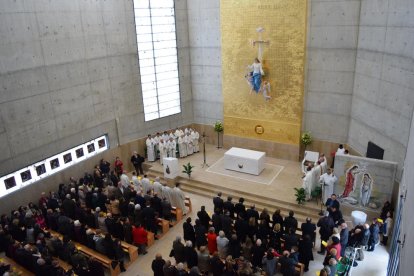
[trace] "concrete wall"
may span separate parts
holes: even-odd
[[[405,157],[414,102],[414,2],[409,0],[362,0],[357,56],[357,60],[355,68],[355,82],[353,91],[351,118],[348,141],[353,148],[364,154],[369,140],[385,149],[384,159],[400,163],[399,172],[396,177],[400,180],[403,161]]]
[[[187,2],[188,10],[188,29],[191,61],[191,76],[194,116],[194,123],[203,124],[211,125],[217,120],[223,120],[223,100],[221,86],[221,44],[220,21],[220,0],[191,0]]]
[[[310,131],[315,139],[346,143],[348,136],[355,65],[360,7],[360,0],[345,1],[331,0],[309,0],[307,58],[307,75],[305,87],[305,96],[303,120],[303,130]]]
[[[101,135],[108,132],[111,147],[134,140],[154,132],[187,124],[193,122],[190,69],[190,51],[188,45],[187,0],[176,1],[178,51],[181,89],[182,113],[146,123],[144,118],[140,85],[133,8],[133,0],[108,0],[104,1],[88,0],[38,0],[34,1],[14,0],[0,1],[0,153],[0,176]]]

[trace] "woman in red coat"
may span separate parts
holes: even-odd
[[[147,231],[141,225],[137,224],[137,225],[133,227],[132,232],[133,240],[135,245],[136,244],[137,245],[139,249],[139,253],[144,254],[144,255],[148,252],[146,251],[147,235]]]
[[[120,177],[120,176],[123,172],[123,163],[120,159],[119,157],[116,157],[116,158],[114,165],[116,174],[117,172],[118,177]]]
[[[341,256],[340,257],[341,248],[340,239],[338,237],[334,236],[332,236],[332,244],[328,246],[327,247],[327,255],[329,255],[330,250],[333,248],[337,249],[336,250],[336,260],[339,260]]]
[[[208,232],[207,237],[209,253],[212,255],[213,253],[218,251],[217,246],[217,234],[216,236],[214,227],[211,227]]]

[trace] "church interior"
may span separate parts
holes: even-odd
[[[414,0],[112,0],[0,0],[0,275],[333,275],[411,275],[410,261],[414,252],[413,222],[409,217],[414,205],[408,200],[414,193],[414,122]],[[305,235],[305,223],[316,224],[313,236]],[[212,219],[201,227],[200,209]],[[178,257],[177,237],[181,237],[184,256]],[[244,211],[236,211],[240,199],[244,200]],[[326,221],[333,221],[328,234],[324,230]],[[105,249],[99,250],[96,242],[98,235]],[[296,224],[292,229],[287,222],[294,216]],[[277,223],[276,209],[284,219]],[[233,207],[223,207],[229,197]],[[168,203],[168,217],[161,206]],[[109,226],[108,218],[121,228]],[[310,237],[312,246],[303,248]],[[347,240],[342,247],[344,228]],[[362,242],[364,232],[371,236]],[[208,267],[202,269],[201,258]]]

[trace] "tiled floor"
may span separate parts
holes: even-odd
[[[172,243],[176,236],[182,236],[183,231],[182,228],[183,221],[171,228],[167,234],[155,243],[152,247],[148,248],[148,254],[144,256],[140,255],[137,261],[127,268],[127,271],[121,275],[148,276],[153,275],[151,268],[151,263],[154,258],[156,253],[161,253],[164,259],[174,259],[168,257],[170,251],[172,246]],[[365,252],[365,260],[359,263],[359,265],[352,271],[352,275],[359,276],[381,276],[386,275],[386,268],[388,260],[388,254],[384,247],[378,246],[374,252]],[[212,199],[204,197],[198,195],[188,194],[192,200],[193,208],[193,212],[189,214],[193,219],[193,222],[196,217],[196,213],[203,204],[209,212],[212,210]],[[316,253],[318,248],[315,249],[314,255],[315,261],[311,262],[309,272],[305,273],[304,276],[317,275],[314,273],[322,268],[323,256]],[[263,186],[261,183],[257,185]]]

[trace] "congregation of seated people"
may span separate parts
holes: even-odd
[[[26,206],[21,206],[16,210],[12,210],[10,216],[2,214],[0,224],[0,252],[5,252],[7,256],[37,275],[70,275],[74,273],[78,275],[104,275],[103,267],[99,262],[82,254],[75,245],[75,243],[83,245],[104,255],[113,261],[113,265],[119,264],[121,271],[125,271],[124,262],[127,258],[121,246],[121,241],[136,245],[139,249],[139,253],[146,254],[147,232],[157,233],[157,218],[171,219],[171,200],[177,199],[174,203],[185,208],[185,198],[178,184],[173,189],[160,183],[158,178],[152,185],[146,175],[140,180],[134,171],[131,181],[124,171],[119,176],[114,171],[110,172],[110,164],[102,159],[99,165],[95,167],[93,175],[87,173],[78,181],[71,177],[68,184],[60,184],[57,192],[42,193],[37,205],[31,202]],[[65,271],[54,261],[56,257],[72,265],[72,270]],[[52,233],[58,232],[57,236]]]

